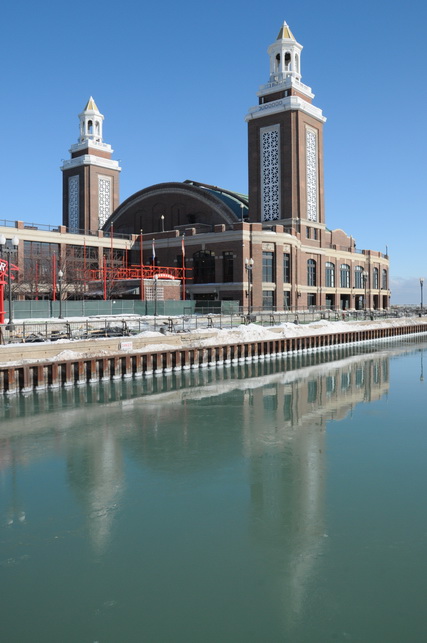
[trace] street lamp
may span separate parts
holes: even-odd
[[[59,319],[63,319],[62,312],[62,292],[63,278],[64,274],[62,270],[59,270],[58,274],[59,292]]]
[[[245,258],[245,268],[247,272],[248,278],[248,315],[250,315],[252,310],[253,304],[253,274],[254,258]]]
[[[14,330],[13,317],[13,310],[11,276],[11,266],[10,257],[12,252],[15,253],[18,247],[19,243],[19,238],[15,235],[11,240],[11,247],[6,245],[7,241],[4,235],[0,235],[0,245],[2,248],[2,253],[6,251],[8,263],[8,291],[9,313],[9,321],[6,329],[10,330]]]
[[[161,218],[161,222],[162,232],[164,232],[165,231],[164,226],[164,220],[165,218],[163,214],[162,214],[160,218]]]
[[[420,308],[420,314],[422,317],[423,311],[423,288],[424,278],[422,277],[419,279],[420,283],[420,291],[421,295]]]
[[[366,319],[367,303],[367,287],[368,273],[366,270],[362,272],[362,275],[364,287],[364,305],[365,317]]]
[[[158,274],[154,275],[154,316],[157,317],[157,311],[158,291]]]

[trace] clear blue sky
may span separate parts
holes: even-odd
[[[247,154],[245,113],[255,103],[258,86],[268,81],[269,63],[266,51],[285,19],[299,42],[304,46],[301,62],[302,79],[316,94],[314,101],[328,119],[325,128],[325,178],[327,226],[342,229],[355,237],[358,247],[384,251],[389,246],[393,303],[419,302],[419,276],[427,276],[426,251],[426,210],[427,196],[426,115],[427,9],[424,1],[354,2],[301,0],[297,3],[250,3],[239,0],[206,4],[190,0],[144,3],[128,0],[83,5],[43,1],[36,3],[16,2],[2,9],[2,99],[0,103],[2,130],[1,176],[3,181],[0,219],[59,224],[62,206],[61,160],[69,157],[69,147],[78,140],[78,115],[91,94],[104,116],[104,140],[113,146],[115,158],[121,161],[121,201],[141,188],[160,182],[192,179],[247,193]]]

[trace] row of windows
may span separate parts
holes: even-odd
[[[215,252],[204,250],[194,253],[193,258],[193,279],[195,283],[210,283],[215,281]],[[274,252],[263,251],[262,256],[262,282],[275,283]],[[234,281],[234,257],[232,251],[223,252],[223,282],[230,282]],[[369,276],[362,266],[356,266],[354,270],[354,288],[361,289],[369,286]],[[336,265],[330,261],[325,263],[325,287],[336,288]],[[314,287],[318,284],[317,262],[310,258],[307,262],[307,285]],[[339,284],[341,288],[351,288],[351,267],[347,264],[341,264],[339,271]],[[291,283],[292,279],[291,253],[283,253],[283,283]],[[375,267],[372,271],[372,282],[371,286],[374,290],[379,288],[379,269]],[[386,290],[388,286],[388,279],[387,270],[383,269],[381,275],[381,288]],[[182,257],[177,257],[177,264],[181,265]]]
[[[365,287],[369,287],[369,275],[362,266],[356,266],[354,270],[354,288],[361,289]],[[340,264],[340,288],[351,288],[351,269],[349,264]],[[325,265],[325,286],[332,288],[336,286],[336,271],[335,264],[328,262]],[[307,285],[312,286],[317,286],[317,265],[315,260],[309,259],[307,262]],[[374,289],[379,289],[379,269],[374,267],[372,271],[372,283],[371,287]],[[383,269],[381,275],[381,288],[387,290],[388,278],[387,269]]]

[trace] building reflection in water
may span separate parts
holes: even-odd
[[[63,452],[67,462],[68,481],[85,514],[89,534],[95,552],[107,553],[115,518],[127,484],[124,452],[144,466],[169,474],[173,469],[178,475],[185,453],[187,462],[200,469],[210,469],[243,454],[248,463],[250,494],[249,524],[252,536],[262,546],[265,542],[280,551],[281,571],[277,576],[287,623],[302,614],[306,589],[316,574],[316,562],[327,544],[324,509],[325,461],[325,433],[328,420],[341,420],[359,403],[378,399],[388,391],[390,350],[383,354],[357,355],[327,363],[317,356],[250,364],[230,369],[192,371],[157,379],[107,383],[31,396],[14,404],[11,400],[0,430],[0,462],[5,473],[13,460],[44,457],[48,445],[57,452]],[[210,402],[216,425],[223,427],[213,448],[203,427],[212,423],[212,416],[202,417],[196,401]],[[26,441],[43,434],[43,447],[26,449]],[[174,426],[174,433],[158,430],[159,426]],[[394,352],[410,352],[407,346]],[[225,396],[233,391],[232,402]],[[242,403],[236,405],[236,392]]]

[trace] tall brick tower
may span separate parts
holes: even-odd
[[[325,120],[320,109],[311,104],[314,96],[310,88],[301,82],[301,56],[302,46],[297,42],[285,21],[275,41],[269,46],[270,68],[269,82],[261,86],[258,95],[260,104],[250,109],[246,117],[248,124],[249,190],[249,221],[270,224],[274,222],[298,229],[301,220],[309,221],[315,227],[324,227],[323,149],[322,130]]]
[[[119,177],[121,169],[118,162],[111,159],[113,151],[110,145],[103,142],[102,131],[104,117],[99,111],[93,98],[91,96],[83,111],[79,114],[80,126],[80,135],[77,144],[72,145],[70,149],[71,159],[64,162],[61,168],[63,175],[63,223],[71,232],[84,231],[95,231],[99,230],[119,203]]]

